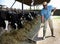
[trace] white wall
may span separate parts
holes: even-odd
[[[51,5],[57,8],[58,9],[60,9],[60,0],[51,0],[49,4],[50,5]]]
[[[49,4],[48,2],[48,5],[53,5],[51,6],[56,7],[56,9],[60,9],[60,0],[51,0]],[[39,8],[42,9],[42,5],[40,5]]]

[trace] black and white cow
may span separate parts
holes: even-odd
[[[32,15],[29,13],[24,13],[24,16],[25,20],[30,21],[34,20],[33,19]]]

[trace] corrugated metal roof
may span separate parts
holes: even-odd
[[[42,2],[47,1],[49,4],[50,0],[34,0],[34,5],[38,5],[44,3]],[[32,2],[32,0],[15,0],[21,2],[30,6]]]

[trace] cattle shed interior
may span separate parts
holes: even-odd
[[[41,10],[38,9],[35,9],[33,10],[31,9],[32,6],[34,7],[36,6],[37,7],[37,5],[39,6],[40,5],[45,1],[47,1],[48,4],[51,0],[15,0],[15,1],[10,8],[7,7],[7,8],[4,8],[5,5],[0,5],[0,44],[36,44],[37,39],[41,39],[36,37],[38,33],[38,32],[40,30],[41,27],[43,27],[43,26],[40,27],[41,24],[41,16],[40,15],[41,15]],[[12,8],[16,2],[16,1],[21,2],[21,7],[23,8],[21,10],[20,9]],[[52,16],[53,17],[53,16],[60,16],[60,9],[58,9],[54,12],[54,15]],[[24,4],[28,5],[30,7],[29,10],[24,10]],[[36,37],[37,39],[33,38]],[[43,38],[41,38],[43,40]],[[54,40],[55,40],[55,39]]]

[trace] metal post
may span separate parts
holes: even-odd
[[[2,9],[2,5],[0,5],[0,9]]]
[[[23,9],[23,0],[22,1],[22,11]]]
[[[24,0],[22,0],[22,12],[24,15],[24,7],[23,2],[24,4]]]
[[[35,11],[35,7],[34,5],[34,9]]]
[[[30,13],[31,11],[31,4],[30,6]]]
[[[12,6],[17,2],[15,1],[10,8],[14,7]]]

